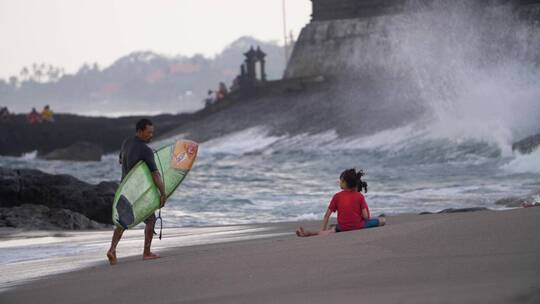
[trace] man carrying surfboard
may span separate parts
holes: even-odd
[[[119,157],[119,162],[122,166],[122,181],[130,171],[137,163],[141,161],[145,162],[149,169],[154,183],[159,190],[160,196],[160,207],[164,206],[167,198],[164,186],[164,184],[154,159],[154,154],[152,149],[146,145],[153,139],[154,127],[151,121],[147,119],[141,119],[136,124],[136,135],[125,140],[122,145]],[[145,238],[143,256],[143,260],[156,259],[160,257],[150,251],[151,247],[156,219],[155,214],[152,214],[144,220],[145,225]],[[114,231],[110,248],[107,253],[107,257],[111,265],[117,264],[116,249],[125,229],[117,226]]]

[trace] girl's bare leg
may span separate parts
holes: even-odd
[[[308,237],[321,235],[319,236],[325,236],[330,234],[335,233],[335,228],[332,228],[327,230],[315,231],[311,231],[305,230],[301,227],[300,226],[296,232],[296,235],[299,237]]]

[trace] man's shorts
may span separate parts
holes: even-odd
[[[363,229],[377,227],[381,224],[380,223],[378,218],[373,218],[366,221],[365,221]],[[343,232],[338,223],[335,228],[335,232],[337,233],[339,232]]]
[[[155,214],[152,214],[144,220],[145,225],[146,224],[151,223],[156,221],[156,218]]]

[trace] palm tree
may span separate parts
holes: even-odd
[[[38,64],[34,63],[32,65],[32,75],[30,77],[31,80],[38,81],[38,76],[37,76],[39,68]]]
[[[39,66],[38,69],[34,72],[35,76],[37,82],[40,82],[43,76],[43,72]]]
[[[28,80],[29,74],[29,70],[26,66],[22,68],[20,72],[20,76],[22,81],[24,81]]]

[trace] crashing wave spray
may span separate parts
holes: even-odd
[[[404,2],[404,7],[389,13],[368,15],[347,19],[314,20],[302,30],[284,77],[291,78],[318,75],[330,76],[339,79],[333,84],[336,88],[325,98],[318,98],[325,105],[330,104],[326,121],[338,116],[334,127],[340,136],[366,136],[383,131],[402,127],[415,121],[414,128],[420,128],[433,138],[454,141],[470,140],[490,144],[508,154],[512,141],[540,131],[540,125],[537,121],[540,111],[540,53],[540,27],[537,20],[540,15],[540,4],[537,0],[525,5],[520,1],[500,0],[466,1],[420,0],[394,1],[400,4]],[[418,132],[413,132],[412,137],[417,137]]]
[[[420,97],[430,111],[433,119],[429,127],[432,136],[454,139],[472,139],[496,143],[506,155],[510,151],[511,143],[515,138],[537,132],[540,128],[540,73],[536,51],[540,45],[540,29],[529,21],[520,19],[519,12],[510,5],[498,5],[480,6],[465,0],[457,1],[435,1],[426,6],[424,1],[409,1],[407,10],[415,12],[396,16],[390,20],[394,23],[387,27],[391,50],[393,66],[386,67],[398,71],[407,71],[419,89]]]

